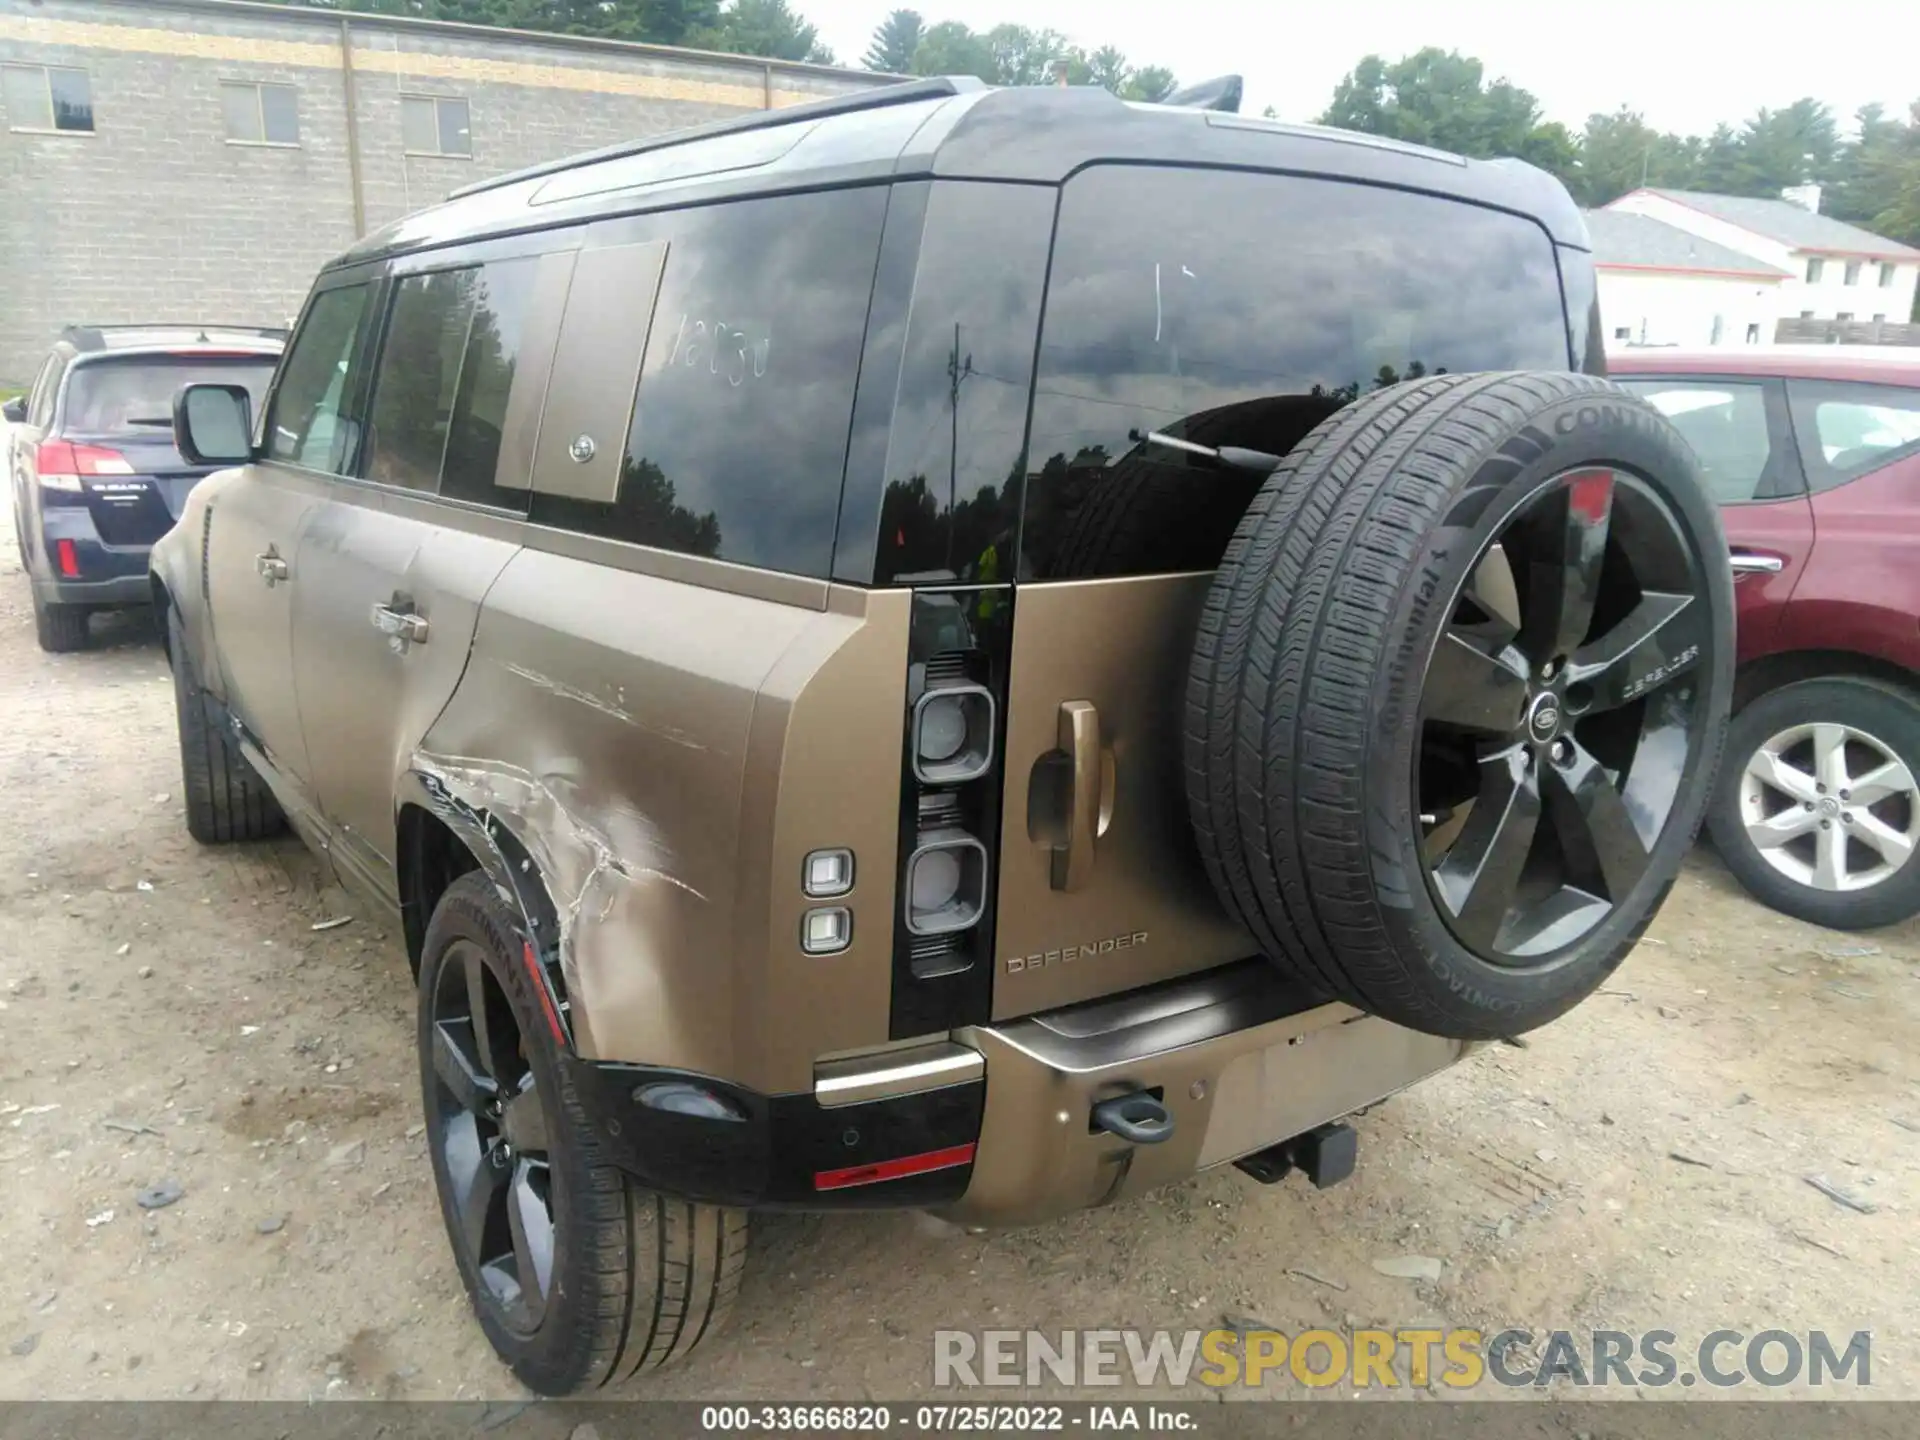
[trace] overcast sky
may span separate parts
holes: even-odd
[[[1809,94],[1829,104],[1845,123],[1860,105],[1877,100],[1899,115],[1920,95],[1920,0],[1844,0],[1810,4],[1744,0],[1366,0],[1342,5],[1293,0],[922,0],[911,5],[931,24],[952,18],[980,30],[1008,21],[1059,31],[1089,48],[1113,43],[1138,64],[1165,64],[1185,83],[1235,71],[1247,77],[1245,112],[1257,114],[1270,104],[1283,119],[1309,120],[1325,109],[1337,81],[1370,50],[1392,59],[1427,45],[1461,50],[1484,61],[1490,79],[1504,76],[1538,96],[1548,116],[1578,130],[1590,113],[1629,104],[1659,128],[1697,134]],[[794,0],[844,63],[858,63],[876,26],[900,0]]]

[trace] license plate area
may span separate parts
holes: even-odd
[[[1464,1042],[1418,1033],[1368,1015],[1356,1015],[1336,1024],[1310,1030],[1264,1048],[1245,1051],[1229,1060],[1219,1074],[1198,1161],[1199,1169],[1228,1162],[1363,1108],[1453,1063],[1463,1053]]]

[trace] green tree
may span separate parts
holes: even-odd
[[[899,74],[910,73],[916,51],[927,31],[920,13],[910,9],[895,9],[875,30],[871,44],[861,63],[870,70]]]
[[[1074,49],[1063,35],[1051,30],[1035,30],[1015,24],[1002,24],[987,32],[986,39],[995,56],[997,83],[1013,86],[1027,86],[1053,83],[1053,61],[1064,58],[1069,64],[1069,79],[1077,83],[1091,83],[1092,77],[1085,54]]]
[[[1339,84],[1321,123],[1395,138],[1479,158],[1520,155],[1570,181],[1577,181],[1577,146],[1563,125],[1543,123],[1539,103],[1531,93],[1503,79],[1487,84],[1480,60],[1429,46],[1390,64],[1378,55],[1367,55]]]
[[[1696,140],[1654,130],[1639,113],[1623,107],[1614,113],[1590,115],[1579,142],[1581,180],[1575,196],[1587,205],[1602,206],[1642,186],[1685,189],[1695,187],[1700,145]]]
[[[960,22],[948,21],[933,25],[927,30],[914,54],[910,71],[920,75],[971,75],[990,83],[999,83],[998,59],[988,40]]]
[[[1834,118],[1826,105],[1804,97],[1781,110],[1761,109],[1739,132],[1737,153],[1732,164],[1732,193],[1775,198],[1783,188],[1803,184],[1833,172],[1840,145]]]
[[[1739,193],[1745,183],[1746,173],[1741,137],[1730,124],[1721,123],[1700,143],[1698,164],[1694,182],[1699,190],[1717,193]]]
[[[1116,92],[1122,99],[1156,102],[1163,100],[1176,89],[1177,83],[1174,73],[1165,67],[1146,66],[1129,72]]]
[[[817,28],[793,10],[788,0],[732,0],[720,14],[718,24],[690,33],[688,44],[729,53],[825,64],[836,63],[832,52],[819,43]]]
[[[1055,84],[1055,64],[1064,60],[1069,84],[1100,85],[1129,100],[1161,100],[1175,88],[1173,72],[1158,66],[1134,67],[1123,53],[1110,45],[1089,52],[1055,31],[1005,23],[981,34],[959,22],[947,21],[927,28],[914,54],[910,71],[923,75],[973,75],[993,85],[1027,86]]]

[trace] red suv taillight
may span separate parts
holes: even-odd
[[[135,473],[133,465],[119,452],[110,448],[59,441],[46,441],[36,447],[35,466],[39,482],[44,488],[79,493],[83,477],[129,476]]]

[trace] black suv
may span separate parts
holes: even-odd
[[[172,406],[176,392],[193,383],[217,382],[244,386],[256,401],[264,393],[284,344],[285,330],[253,327],[145,324],[70,326],[61,334],[27,395],[7,402],[4,413],[11,426],[8,465],[21,559],[32,585],[37,638],[45,651],[71,651],[85,646],[92,609],[146,604],[149,600],[149,547],[173,525],[192,486],[212,467],[187,465],[173,443]]]

